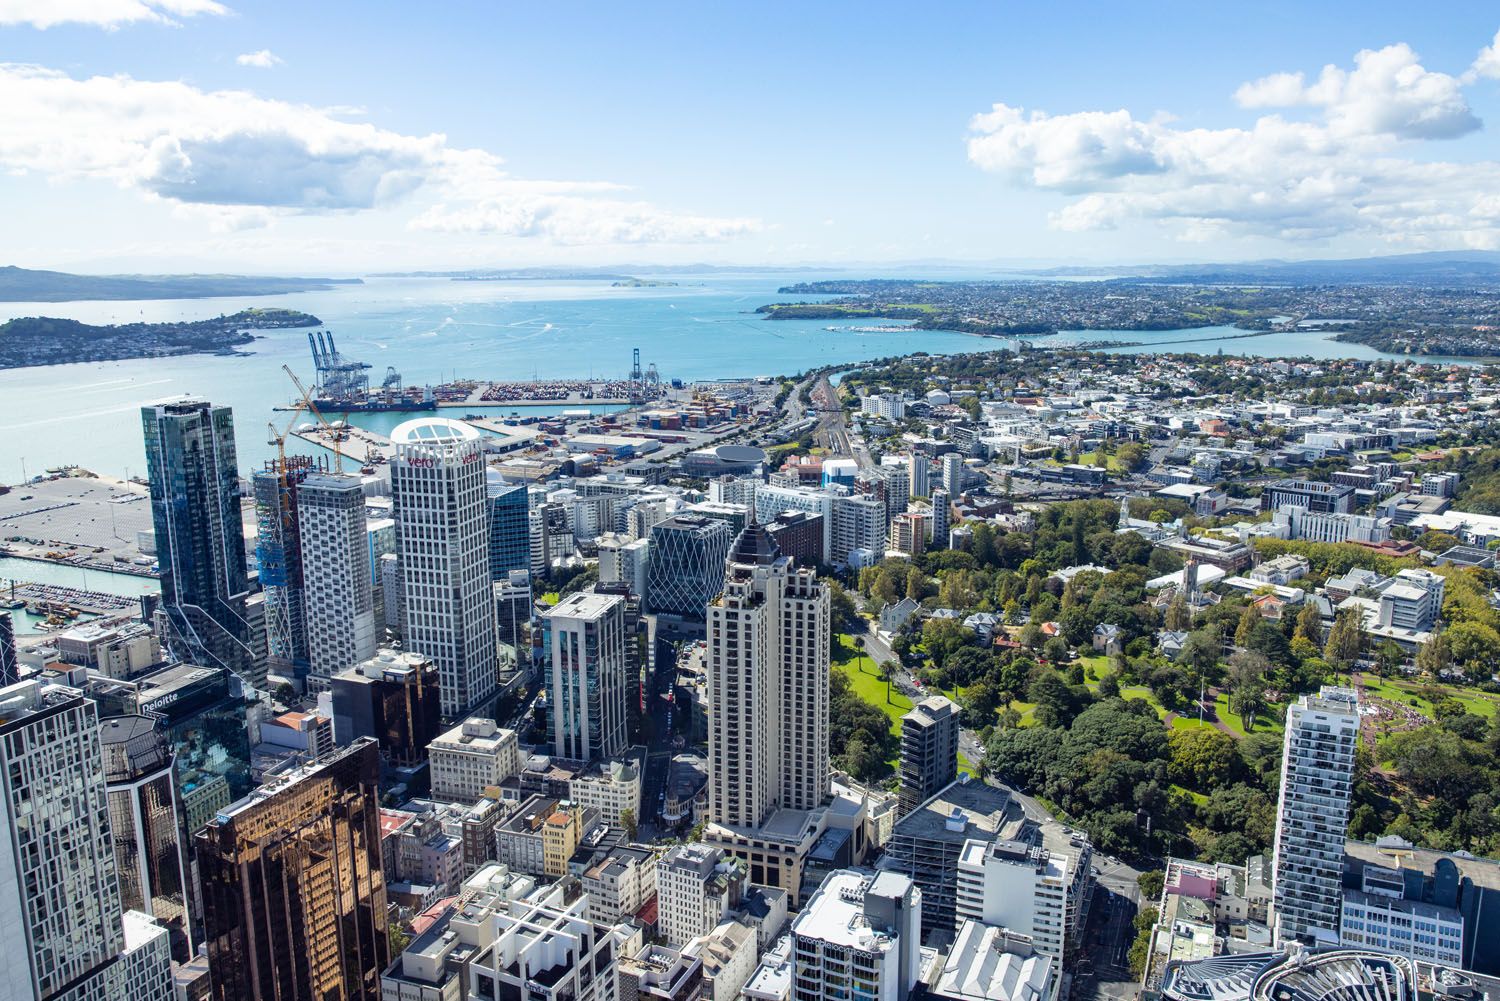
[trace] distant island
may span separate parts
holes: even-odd
[[[362,279],[209,275],[86,275],[4,266],[0,268],[0,302],[55,302],[89,300],[136,300],[278,295],[295,292],[327,290],[339,285],[362,284]]]
[[[618,281],[632,279],[629,274],[613,271],[593,269],[522,268],[518,269],[481,269],[462,271],[433,271],[387,272],[371,274],[371,278],[421,278],[444,279],[455,281],[512,281],[535,280],[551,281],[556,280]]]
[[[0,324],[0,369],[205,353],[237,354],[235,349],[256,339],[249,330],[321,326],[320,318],[291,309],[249,309],[230,315],[195,321],[109,325],[92,325],[69,319],[50,317],[23,317]]]
[[[613,281],[611,287],[633,288],[677,287],[678,283],[674,281],[643,279],[636,277]]]

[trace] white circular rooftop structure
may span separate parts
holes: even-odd
[[[396,426],[390,433],[392,443],[399,445],[426,445],[443,446],[478,440],[481,436],[476,429],[464,422],[440,417],[424,417],[404,422]]]

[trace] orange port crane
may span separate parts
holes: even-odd
[[[341,445],[343,432],[331,424],[320,412],[307,389],[289,366],[284,364],[282,367],[300,394],[305,408],[311,412],[327,433],[331,441],[335,459],[335,470],[341,474],[342,470],[343,453]]]

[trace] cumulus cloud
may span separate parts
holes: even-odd
[[[0,0],[0,25],[29,25],[40,30],[63,24],[79,24],[111,29],[130,23],[143,21],[172,24],[176,16],[223,15],[229,13],[228,8],[214,0]]]
[[[1346,136],[1387,135],[1413,139],[1453,138],[1476,129],[1481,125],[1469,108],[1457,77],[1423,68],[1415,52],[1406,44],[1395,44],[1379,50],[1364,50],[1355,55],[1355,67],[1350,72],[1333,65],[1325,66],[1316,82],[1308,86],[1301,73],[1277,73],[1242,85],[1233,96],[1241,106],[1249,108],[1284,108],[1302,105],[1325,108],[1330,128],[1337,134]]]
[[[1406,44],[1358,52],[1350,69],[1329,65],[1310,83],[1302,73],[1278,72],[1243,84],[1233,97],[1244,108],[1272,109],[1247,128],[1183,128],[1162,116],[1143,121],[1124,110],[1051,115],[998,104],[971,119],[967,155],[976,166],[1027,186],[1077,196],[1051,217],[1054,227],[1077,231],[1104,229],[1143,219],[1164,223],[1186,240],[1246,232],[1296,240],[1363,234],[1414,246],[1500,246],[1500,228],[1482,193],[1500,184],[1500,163],[1449,163],[1412,156],[1417,144],[1463,136],[1481,127],[1462,91],[1474,68],[1461,78],[1427,69]]]
[[[62,178],[103,179],[179,206],[203,207],[189,214],[224,232],[264,225],[277,214],[349,212],[392,206],[421,190],[433,202],[411,224],[425,229],[544,237],[562,243],[722,240],[754,228],[753,221],[672,214],[649,204],[610,197],[621,188],[607,182],[524,180],[508,176],[499,157],[483,150],[451,147],[443,135],[411,136],[338,117],[329,110],[260,98],[247,91],[203,91],[182,82],[141,81],[125,76],[78,79],[37,66],[0,64],[0,168]]]
[[[1464,75],[1464,82],[1471,82],[1480,78],[1500,79],[1500,30],[1496,34],[1490,45],[1482,49],[1469,69]]]
[[[236,57],[236,62],[242,66],[258,68],[270,68],[282,63],[282,59],[266,48],[255,52],[242,54]]]

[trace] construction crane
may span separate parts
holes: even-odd
[[[299,392],[306,409],[310,411],[327,433],[332,443],[332,448],[335,458],[335,470],[341,474],[343,455],[341,444],[341,436],[343,432],[326,420],[317,407],[311,395],[307,389],[289,366],[284,364],[283,369]]]

